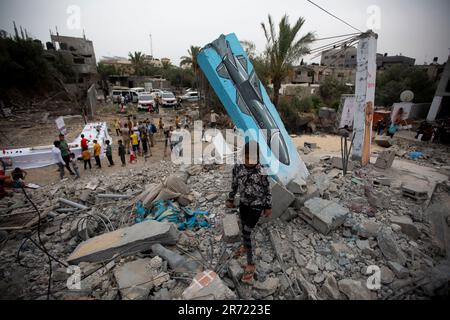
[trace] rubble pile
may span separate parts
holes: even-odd
[[[434,243],[432,226],[427,215],[428,201],[405,196],[401,185],[377,173],[372,165],[361,169],[356,166],[344,178],[329,157],[309,168],[311,175],[302,187],[294,186],[276,192],[286,192],[292,203],[279,218],[260,222],[253,233],[255,262],[257,267],[253,286],[240,283],[247,259],[232,257],[242,241],[237,210],[224,208],[231,182],[231,167],[223,165],[181,166],[162,161],[142,169],[135,169],[107,176],[98,175],[81,179],[79,183],[64,181],[29,192],[32,200],[41,211],[41,239],[50,255],[64,264],[52,260],[51,299],[236,299],[426,299],[448,278],[443,249]],[[47,255],[38,248],[37,221],[32,228],[2,232],[2,263],[0,267],[0,291],[4,297],[46,299],[50,267]],[[161,195],[180,206],[210,212],[205,217],[209,227],[178,230],[177,226],[167,221],[145,220],[136,224],[136,204],[139,200],[147,207]],[[30,208],[14,208],[27,202],[23,194],[16,194],[2,210],[9,214]],[[369,278],[378,271],[381,283]],[[181,182],[171,185],[173,179]]]

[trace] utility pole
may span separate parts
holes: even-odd
[[[153,51],[152,38],[152,34],[148,35],[150,36],[150,52],[153,59]]]
[[[354,160],[360,161],[362,166],[364,166],[370,163],[370,151],[372,136],[372,126],[374,110],[374,105],[376,82],[376,74],[377,68],[376,61],[377,43],[378,35],[371,30],[361,34],[357,50],[357,66],[355,92],[355,103],[356,105],[354,117],[354,144],[352,158]]]

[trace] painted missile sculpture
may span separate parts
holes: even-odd
[[[292,180],[298,177],[306,179],[309,174],[304,162],[300,158],[292,139],[287,132],[281,119],[256,73],[252,64],[234,33],[226,36],[222,35],[217,39],[203,48],[197,58],[197,62],[236,126],[248,134],[251,139],[258,141],[261,149],[262,162],[267,166],[272,177],[282,184],[286,185]]]

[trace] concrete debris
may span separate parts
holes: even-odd
[[[228,214],[226,215],[225,215],[222,221],[223,229],[224,240],[229,243],[240,241],[241,236],[240,235],[240,230],[238,220],[238,216],[235,214]]]
[[[129,255],[140,251],[149,249],[152,243],[173,244],[177,242],[179,234],[177,228],[174,224],[162,223],[156,221],[150,220],[138,224],[101,235],[90,239],[80,244],[68,258],[67,261],[71,263],[77,263],[83,261],[93,262],[100,261],[112,258],[115,254],[125,255]]]
[[[406,256],[399,247],[396,242],[394,238],[394,234],[386,228],[381,228],[377,235],[378,245],[384,257],[389,261],[393,261],[398,263],[401,265],[405,265],[406,261]]]
[[[395,151],[383,151],[378,157],[375,164],[375,167],[382,169],[387,169],[391,167],[395,158],[396,154]]]
[[[372,300],[372,296],[370,292],[365,285],[365,284],[361,283],[364,281],[359,281],[351,279],[343,279],[338,281],[338,285],[339,289],[342,293],[346,295],[349,300]]]
[[[400,226],[402,232],[410,237],[415,240],[419,238],[421,234],[420,232],[409,216],[403,215],[405,216],[394,216],[390,218],[391,223],[395,224],[399,226]]]
[[[334,157],[331,159],[332,165],[333,167],[339,169],[343,170],[343,161],[341,157]],[[349,160],[347,169],[348,171],[352,171],[354,170],[354,166],[352,162],[350,161]]]
[[[389,284],[390,284],[394,281],[395,277],[394,273],[387,267],[386,266],[382,266],[380,269],[381,275],[381,283],[386,285]]]
[[[343,224],[349,212],[349,210],[341,206],[335,202],[319,198],[314,198],[305,202],[305,206],[300,214],[301,217],[317,230],[322,233],[326,235],[332,230],[337,228]]]
[[[272,186],[271,190],[272,194],[272,216],[269,218],[262,218],[260,222],[266,222],[270,220],[276,219],[282,215],[293,202],[295,198],[294,194],[280,184],[272,180]]]
[[[287,185],[287,189],[294,194],[297,195],[305,194],[307,191],[307,185],[305,181],[301,178],[300,177],[296,177],[296,178],[290,181]]]
[[[406,183],[402,184],[402,192],[403,196],[408,197],[420,202],[420,201],[424,201],[428,199],[429,195],[428,196],[429,189],[426,183],[417,181],[418,182],[412,183]]]
[[[186,289],[182,294],[182,298],[186,300],[194,300],[198,299],[207,300],[229,300],[236,299],[235,293],[229,289],[214,271],[206,270],[196,275],[191,284]]]
[[[338,284],[335,278],[332,274],[327,274],[325,281],[322,287],[322,289],[327,296],[331,299],[336,300],[340,300],[341,298],[341,294],[339,290]]]
[[[270,277],[265,280],[266,281],[261,282],[259,281],[255,283],[254,288],[258,290],[264,291],[264,294],[268,296],[269,295],[273,294],[278,288],[280,284],[280,280],[278,278]]]
[[[388,261],[387,263],[389,267],[393,272],[396,276],[397,278],[402,279],[403,279],[409,276],[409,272],[407,268],[404,267],[398,263],[393,261]]]
[[[171,269],[177,272],[187,272],[196,273],[200,272],[202,268],[200,264],[196,261],[187,258],[177,253],[167,249],[158,243],[151,246],[153,252],[167,261]]]
[[[307,185],[307,190],[305,194],[301,195],[297,195],[293,203],[293,207],[298,210],[301,210],[307,200],[320,196],[319,190],[315,184],[311,185]]]
[[[382,147],[387,148],[391,147],[392,145],[392,139],[390,137],[386,136],[376,136],[375,141],[376,144]]]
[[[115,268],[114,274],[123,300],[141,300],[147,298],[151,290],[155,285],[155,279],[159,272],[158,270],[160,266],[156,261],[152,261],[153,259],[160,260],[162,259],[158,257],[151,259],[148,258],[136,260]]]

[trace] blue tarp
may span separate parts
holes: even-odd
[[[179,230],[182,230],[198,228],[209,228],[210,226],[209,222],[200,216],[205,216],[209,215],[209,211],[195,211],[189,208],[181,208],[174,204],[174,202],[170,200],[160,200],[153,203],[151,209],[146,209],[140,201],[136,203],[136,215],[135,222],[139,223],[145,220],[168,221],[177,224]]]

